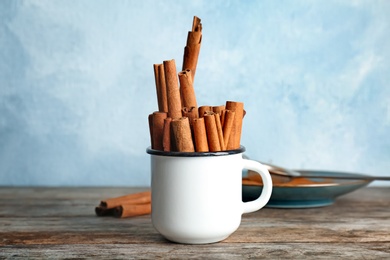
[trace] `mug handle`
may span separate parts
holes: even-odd
[[[260,163],[259,162],[247,159],[243,159],[243,169],[246,169],[254,171],[260,175],[262,179],[263,183],[263,187],[261,195],[255,200],[247,202],[243,202],[243,213],[248,213],[256,211],[264,207],[268,202],[271,196],[272,192],[272,180],[269,172],[265,166]]]

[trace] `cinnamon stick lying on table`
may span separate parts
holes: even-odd
[[[95,208],[95,212],[97,216],[112,216],[122,218],[137,216],[149,214],[151,213],[151,203],[146,203],[144,204],[126,204],[122,205],[112,208],[109,209],[99,206]]]
[[[121,218],[137,216],[150,214],[151,212],[151,203],[146,203],[148,204],[126,204],[119,206],[115,208],[114,209],[113,215],[116,217]]]
[[[122,196],[101,201],[99,206],[95,207],[95,212],[97,216],[113,216],[122,218],[143,215],[151,213],[151,191],[143,192],[132,194]]]
[[[124,204],[139,204],[150,203],[151,201],[151,191],[145,191],[143,192],[135,193],[113,198],[106,199],[101,201],[100,204],[101,207],[110,209]]]
[[[98,207],[95,207],[95,212],[97,216],[113,216],[114,214],[115,208],[112,208],[108,209],[100,206],[96,206]]]

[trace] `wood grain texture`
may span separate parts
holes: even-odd
[[[169,259],[205,258],[210,259],[314,259],[390,259],[390,188],[386,187],[365,188],[339,198],[335,204],[327,207],[307,209],[278,209],[266,208],[256,212],[243,215],[241,226],[235,233],[222,242],[208,245],[184,245],[171,243],[163,238],[154,230],[149,216],[145,216],[123,219],[95,216],[94,208],[103,198],[114,197],[146,190],[145,188],[19,188],[1,187],[0,192],[0,259],[84,258],[89,259],[154,259],[158,258]]]

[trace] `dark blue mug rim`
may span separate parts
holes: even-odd
[[[232,150],[221,151],[215,152],[171,152],[173,151],[168,152],[159,150],[151,149],[150,145],[146,150],[147,153],[153,155],[163,156],[184,157],[198,157],[219,156],[225,156],[229,155],[242,153],[246,150],[244,146],[240,146],[240,148]]]

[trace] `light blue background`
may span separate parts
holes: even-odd
[[[172,59],[181,67],[184,44],[195,14],[203,20],[203,38],[195,85],[199,105],[221,105],[227,100],[243,101],[247,112],[244,122],[242,142],[251,158],[293,168],[338,170],[390,176],[390,1],[208,1],[87,1],[1,0],[0,5],[0,185],[123,185],[142,186],[149,185],[149,156],[144,152],[149,142],[147,115],[157,109],[153,70],[153,64]],[[375,185],[388,185],[376,181]]]

